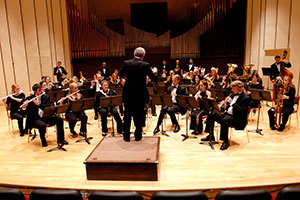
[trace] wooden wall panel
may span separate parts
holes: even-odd
[[[33,0],[22,0],[21,3],[23,19],[24,29],[26,50],[27,54],[28,65],[29,81],[29,85],[31,86],[34,84],[39,82],[42,75],[41,70],[40,54],[39,52],[38,39],[36,23],[36,18],[35,13],[34,4]]]
[[[290,0],[278,0],[278,8],[281,8],[279,9],[278,10],[278,21],[277,25],[276,49],[284,48],[288,47],[288,42],[290,27],[289,28],[290,22],[289,24],[290,16],[290,4],[291,4]]]
[[[12,84],[16,82],[14,72],[12,54],[10,44],[10,32],[8,24],[6,5],[6,0],[0,0],[0,27],[1,27],[0,31],[0,35],[2,51],[2,57],[3,67],[2,71],[4,72],[6,84],[9,92]]]
[[[53,24],[55,37],[55,41],[56,55],[57,61],[61,61],[63,65],[64,66],[65,66],[65,62],[64,45],[62,28],[61,17],[60,0],[51,0],[52,4],[53,20]]]
[[[300,56],[299,58],[300,52],[300,36],[299,38],[300,32],[300,20],[299,22],[300,14],[300,1],[296,0],[292,0],[292,4],[291,21],[290,41],[290,59],[292,64],[292,68],[289,69],[294,73],[294,78],[293,82],[298,85],[297,90],[297,94],[299,95],[300,76],[299,78],[300,71],[299,69],[300,63]]]
[[[267,8],[266,9],[266,32],[264,38],[265,36],[265,49],[272,49],[276,48],[275,44],[277,20],[277,0],[267,0],[266,3]]]
[[[38,42],[40,47],[41,64],[42,66],[41,71],[43,76],[48,75],[52,75],[52,73],[51,58],[50,48],[49,43],[50,45],[49,36],[48,22],[47,15],[47,10],[46,1],[42,0],[35,0],[36,15],[37,21],[38,36],[39,40]]]
[[[14,68],[15,73],[16,81],[24,90],[29,91],[30,85],[29,86],[28,74],[26,58],[26,50],[24,44],[24,39],[21,15],[20,1],[18,0],[9,0],[8,2],[7,0],[7,5],[8,21],[10,29],[11,44],[13,56]]]
[[[251,49],[251,59],[249,64],[253,64],[256,66],[258,65],[259,55],[260,36],[261,20],[260,21],[261,9],[261,5],[260,1],[253,1],[252,22],[252,31],[251,42],[252,40]]]
[[[63,40],[63,47],[65,58],[65,66],[69,73],[72,74],[73,74],[72,70],[73,70],[71,62],[71,52],[69,36],[70,35],[69,33],[68,18],[66,10],[67,10],[67,5],[65,0],[61,0],[61,20],[62,24]]]
[[[247,49],[251,49],[251,43],[252,23],[252,16],[253,4],[253,0],[248,0],[247,3],[247,12],[246,29],[246,35],[245,46],[246,50],[245,51],[244,62],[246,63],[250,63],[251,57],[251,50],[247,51]]]
[[[0,98],[7,95],[9,93],[9,89],[8,91],[7,88],[5,78],[5,73],[3,63],[3,59],[1,43],[0,44],[0,73],[2,73],[2,75],[0,77]],[[0,103],[2,103],[1,101]]]
[[[55,40],[53,28],[53,21],[52,4],[52,0],[45,0],[46,4],[47,14],[48,30],[49,34],[49,47],[51,59],[51,65],[53,69],[55,65],[56,67],[57,60],[56,55]],[[55,77],[52,71],[51,73],[52,77],[51,75],[53,81],[56,81],[56,75]]]

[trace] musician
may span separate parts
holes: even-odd
[[[79,71],[79,76],[78,77],[79,81],[83,84],[86,80],[86,79],[83,75],[82,71]]]
[[[134,135],[135,135],[135,140],[138,141],[142,139],[142,134],[143,130],[142,128],[144,117],[143,119],[144,112],[144,108],[146,101],[147,97],[146,78],[147,74],[153,81],[154,76],[149,63],[143,61],[145,54],[145,49],[141,47],[137,47],[134,51],[134,59],[124,61],[123,66],[119,73],[120,78],[121,77],[126,74],[126,80],[125,85],[123,91],[123,100],[125,108],[124,121],[124,131],[123,138],[126,142],[130,142],[130,133],[131,117],[133,117],[136,128]]]
[[[62,66],[60,65],[62,64],[60,60],[59,62],[58,60],[57,65],[54,69],[54,75],[58,76],[57,77],[57,81],[60,83],[65,79],[61,76],[63,75],[67,75],[68,73],[68,71]]]
[[[252,78],[250,83],[247,89],[259,89],[263,89],[263,87],[261,83],[260,82],[260,78],[258,73],[255,73]],[[259,106],[260,102],[259,100],[255,100],[251,98],[251,92],[248,90],[244,92],[246,93],[244,94],[247,94],[250,98],[249,107],[252,108],[257,108]]]
[[[230,96],[226,97],[226,99],[221,102],[221,107],[225,108],[225,113],[221,115],[215,113],[208,115],[206,127],[205,132],[210,132],[210,127],[216,122],[220,123],[221,127],[220,139],[224,141],[220,148],[222,150],[226,150],[230,145],[228,139],[228,133],[229,127],[233,127],[237,130],[243,130],[247,123],[247,117],[248,105],[250,100],[249,96],[244,93],[244,83],[238,80],[231,82],[232,93],[233,92]],[[209,134],[207,137],[200,139],[203,141],[215,140],[212,128],[211,139]]]
[[[278,131],[283,131],[290,115],[291,114],[293,113],[294,109],[294,104],[295,92],[295,87],[293,83],[292,84],[291,79],[288,75],[283,78],[284,84],[283,96],[278,98],[282,98],[283,102],[281,113],[277,113],[278,115],[282,114],[282,120],[281,124],[278,124]],[[276,130],[275,123],[275,112],[274,108],[271,108],[268,112],[269,117],[270,127],[272,130]],[[279,99],[278,99],[279,101],[281,100]]]
[[[168,76],[168,73],[166,69],[162,69],[162,71],[159,77],[162,79],[165,79],[166,80]]]
[[[173,70],[176,74],[180,74],[180,69],[181,69],[180,65],[180,61],[178,58],[175,62],[175,68],[174,66]]]
[[[25,95],[18,85],[16,84],[12,84],[11,88],[12,88],[11,94],[7,96],[8,97],[3,99],[4,104],[8,111],[9,109],[10,111],[10,115],[11,119],[17,119],[18,123],[19,130],[20,134],[21,137],[28,133],[28,131],[27,127],[23,128],[23,118],[25,117],[25,113],[20,108],[20,107],[25,99]]]
[[[218,72],[217,68],[213,67],[212,66],[211,71],[210,73],[205,75],[205,77],[207,77],[213,82],[218,82],[220,78],[219,74],[218,76]]]
[[[166,60],[162,60],[162,66],[159,68],[159,72],[162,72],[165,68],[166,72],[169,71],[169,67],[167,65]]]
[[[175,76],[175,72],[172,70],[170,70],[169,76],[168,76],[166,81],[165,82],[167,86],[171,86],[172,84],[173,77]]]
[[[120,77],[118,75],[118,69],[115,69],[113,73],[110,77],[110,82],[115,85],[119,83],[120,81]]]
[[[94,119],[96,120],[98,119],[98,115],[99,99],[100,98],[99,95],[101,88],[101,81],[102,81],[104,77],[101,76],[101,74],[96,74],[93,81],[91,81],[91,87],[90,85],[91,92],[91,96],[96,97],[96,100],[94,106],[94,112],[95,114]]]
[[[199,86],[201,79],[200,80],[200,75],[195,75],[194,82],[191,84],[195,85],[197,90],[199,90]]]
[[[208,111],[205,109],[204,104],[202,100],[204,98],[209,98],[211,97],[211,93],[212,92],[208,91],[208,84],[206,80],[201,80],[199,84],[199,89],[197,93],[194,96],[198,103],[198,109],[193,111],[192,110],[191,116],[190,129],[195,130],[191,133],[197,135],[202,133],[203,131],[203,125],[202,118],[203,116],[208,114]]]
[[[72,102],[74,102],[81,99],[82,97],[83,96],[79,93],[78,92],[78,87],[77,83],[74,82],[70,84],[70,88],[65,100],[60,102],[61,106],[63,104],[70,104],[70,105],[67,110],[65,116],[69,123],[69,125],[70,131],[73,137],[77,137],[78,136],[74,129],[78,119],[81,121],[80,134],[78,134],[83,136],[87,131],[87,122],[88,118],[84,111],[72,112],[71,108],[72,106]]]
[[[47,76],[46,76],[45,80],[47,89],[50,90],[51,90],[54,85],[51,80],[51,77]]]
[[[186,67],[185,68],[186,73],[187,72],[194,71],[195,66],[193,62],[193,60],[194,59],[190,58],[188,63]]]
[[[68,143],[64,138],[64,131],[63,120],[59,116],[55,115],[48,117],[43,117],[43,113],[45,108],[50,106],[51,105],[49,96],[47,94],[43,94],[43,92],[40,84],[34,84],[32,87],[34,94],[26,98],[26,100],[23,104],[26,109],[27,118],[28,122],[28,127],[30,130],[33,126],[34,127],[38,128],[43,148],[44,147],[48,146],[45,136],[46,130],[46,125],[48,124],[52,125],[56,125],[57,141],[58,144],[68,144]]]
[[[151,112],[153,116],[157,116],[156,112],[156,108],[155,105],[152,104],[152,98],[148,93],[148,97],[146,102],[148,102],[150,109],[151,107]],[[153,89],[155,94],[156,90],[156,89],[151,81],[151,80],[148,75],[146,78],[146,87],[154,88]],[[145,110],[146,108],[145,113],[145,118],[147,113],[148,108],[146,105]]]
[[[155,134],[159,132],[160,131],[159,127],[161,124],[164,117],[166,113],[168,113],[171,119],[172,123],[175,127],[173,131],[174,133],[179,132],[180,128],[179,124],[175,116],[175,113],[180,112],[183,114],[187,111],[185,109],[181,109],[178,105],[176,98],[177,95],[185,95],[185,88],[180,85],[180,77],[177,73],[172,79],[172,86],[168,87],[167,90],[167,94],[171,94],[172,98],[172,101],[173,105],[169,107],[170,106],[164,106],[161,110],[156,127],[154,131],[152,132]]]
[[[99,69],[100,72],[101,70],[101,75],[105,77],[106,78],[108,78],[110,75],[109,71],[107,67],[106,62],[102,62],[102,65]]]
[[[229,74],[225,75],[222,77],[221,88],[227,90],[231,90],[231,84],[233,81],[233,79],[232,74]]]
[[[108,113],[111,113],[114,117],[114,118],[117,123],[117,132],[120,134],[122,134],[122,121],[119,114],[118,110],[114,107],[100,107],[99,109],[99,113],[101,117],[102,131],[102,135],[105,136],[106,136],[108,131],[107,124],[107,117]],[[104,81],[106,80],[102,81],[102,87],[99,94],[99,99],[101,102],[101,97],[106,97],[115,96],[116,94],[114,91],[109,89],[109,85],[108,81]]]
[[[281,62],[281,57],[278,55],[276,55],[275,58],[275,64],[274,62],[271,66],[272,73],[271,78],[271,80],[273,80],[277,77],[279,76],[283,77],[283,76],[285,69],[285,68],[289,68],[291,67],[291,63],[289,62],[285,59],[282,61]]]

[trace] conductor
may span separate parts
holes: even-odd
[[[146,83],[146,76],[149,76],[153,81],[154,76],[150,67],[149,63],[143,61],[145,54],[145,49],[141,47],[137,47],[134,51],[134,59],[124,61],[123,66],[119,73],[119,77],[126,76],[126,80],[123,91],[123,100],[125,109],[124,116],[123,138],[126,142],[130,142],[130,133],[131,117],[133,117],[136,129],[134,133],[135,141],[138,141],[142,139],[142,127],[144,118],[143,116],[144,112],[144,108],[148,94]]]

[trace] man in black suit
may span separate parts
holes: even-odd
[[[135,136],[135,140],[138,141],[142,139],[142,127],[144,118],[143,116],[144,112],[144,108],[148,94],[146,83],[146,78],[147,74],[153,81],[154,76],[149,63],[143,61],[145,54],[145,49],[141,47],[137,47],[134,51],[134,59],[124,61],[123,66],[119,73],[119,77],[126,76],[126,80],[123,91],[123,100],[125,108],[124,119],[124,125],[123,130],[124,128],[123,138],[126,142],[130,142],[130,133],[131,117],[133,117],[136,129],[134,134]]]
[[[99,69],[99,70],[101,73],[101,75],[105,77],[105,79],[109,77],[110,75],[109,71],[107,67],[106,62],[102,62],[102,65]]]
[[[29,128],[35,127],[38,128],[43,148],[44,147],[48,146],[45,136],[46,130],[46,125],[48,124],[52,125],[56,125],[57,139],[57,143],[60,144],[67,144],[69,143],[64,140],[64,132],[63,121],[61,117],[55,115],[47,117],[43,117],[43,113],[45,108],[51,106],[49,95],[43,94],[43,92],[40,84],[34,84],[32,88],[34,92],[34,94],[26,98],[26,100],[24,103],[24,108],[26,108],[27,120],[29,120],[25,123],[28,124]],[[36,98],[30,102],[27,102],[32,99]]]
[[[164,106],[161,110],[156,127],[153,133],[156,134],[160,131],[159,127],[161,124],[166,113],[168,113],[171,119],[172,123],[172,125],[175,125],[174,131],[173,132],[177,133],[180,129],[180,127],[175,115],[175,113],[179,112],[183,115],[186,111],[186,109],[180,108],[176,99],[176,96],[179,95],[185,95],[185,88],[183,87],[179,84],[180,80],[180,76],[177,74],[173,76],[172,80],[172,84],[171,86],[167,88],[167,94],[171,94],[172,98],[172,101],[173,105],[171,106]]]
[[[214,113],[208,116],[206,124],[206,128],[205,132],[210,132],[211,125],[213,126],[215,121],[221,124],[221,128],[220,139],[224,141],[220,148],[222,150],[226,150],[230,145],[228,139],[228,133],[229,127],[233,127],[237,130],[243,130],[247,123],[248,107],[250,99],[249,96],[244,93],[244,83],[238,80],[231,82],[231,86],[233,94],[229,96],[223,101],[221,103],[222,107],[227,111],[221,115]],[[200,139],[203,141],[210,141],[210,135],[212,136],[211,141],[215,140],[212,128],[212,133],[205,138]]]
[[[189,62],[185,69],[186,72],[194,71],[195,66],[194,65],[192,57],[191,59],[190,57]]]
[[[281,61],[281,57],[278,55],[276,56],[275,57],[275,64],[274,62],[271,66],[272,73],[271,78],[271,80],[274,80],[277,76],[281,76],[282,75],[284,71],[283,67],[289,68],[291,67],[291,63],[286,60]]]
[[[63,74],[66,75],[68,74],[67,70],[62,66],[60,65],[62,64],[60,60],[59,62],[58,60],[57,65],[54,69],[54,75],[58,76],[57,77],[57,80],[60,84],[63,80]]]

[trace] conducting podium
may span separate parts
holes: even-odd
[[[184,141],[189,138],[198,138],[195,136],[189,136],[189,128],[188,122],[190,114],[193,109],[197,109],[198,107],[196,100],[193,96],[177,95],[177,99],[179,107],[181,108],[185,108],[187,109],[186,116],[186,134],[184,134],[180,135],[184,137],[182,141]]]
[[[250,89],[251,94],[251,98],[255,100],[264,101],[268,101],[266,102],[272,101],[272,99],[270,91],[266,90],[252,89]],[[259,128],[260,115],[261,107],[261,106],[259,106],[257,120],[257,124],[256,129],[252,130],[248,130],[248,132],[255,132],[261,135],[263,135],[262,131],[263,130]]]
[[[111,112],[111,108],[115,107],[116,106],[120,106],[122,103],[122,95],[115,95],[117,96],[101,97],[100,100],[100,107],[105,108],[109,109],[108,110],[108,113],[111,113],[112,116],[114,114],[112,113]],[[112,123],[112,132],[110,136],[111,137],[118,136],[122,136],[119,134],[115,134],[114,127],[114,121],[113,117],[111,121]]]
[[[152,104],[155,105],[161,105],[161,109],[163,109],[164,106],[172,106],[172,104],[173,106],[172,99],[171,95],[165,94],[157,94],[152,96]],[[160,133],[162,135],[164,135],[168,137],[170,136],[165,132],[163,126],[164,126],[164,122],[162,122],[161,127],[162,125],[162,129]],[[157,133],[153,134],[156,135],[157,135]],[[162,117],[165,118],[165,116]]]
[[[222,113],[216,100],[207,98],[202,98],[203,104],[204,102],[205,109],[209,111],[209,114],[207,115],[211,116],[215,113],[221,115]],[[214,141],[212,141],[212,138],[215,137],[211,134],[213,134],[214,123],[210,123],[209,130],[209,141],[207,142],[200,142],[200,144],[207,144],[212,148],[210,149],[214,150],[214,144],[218,144],[218,142]]]

